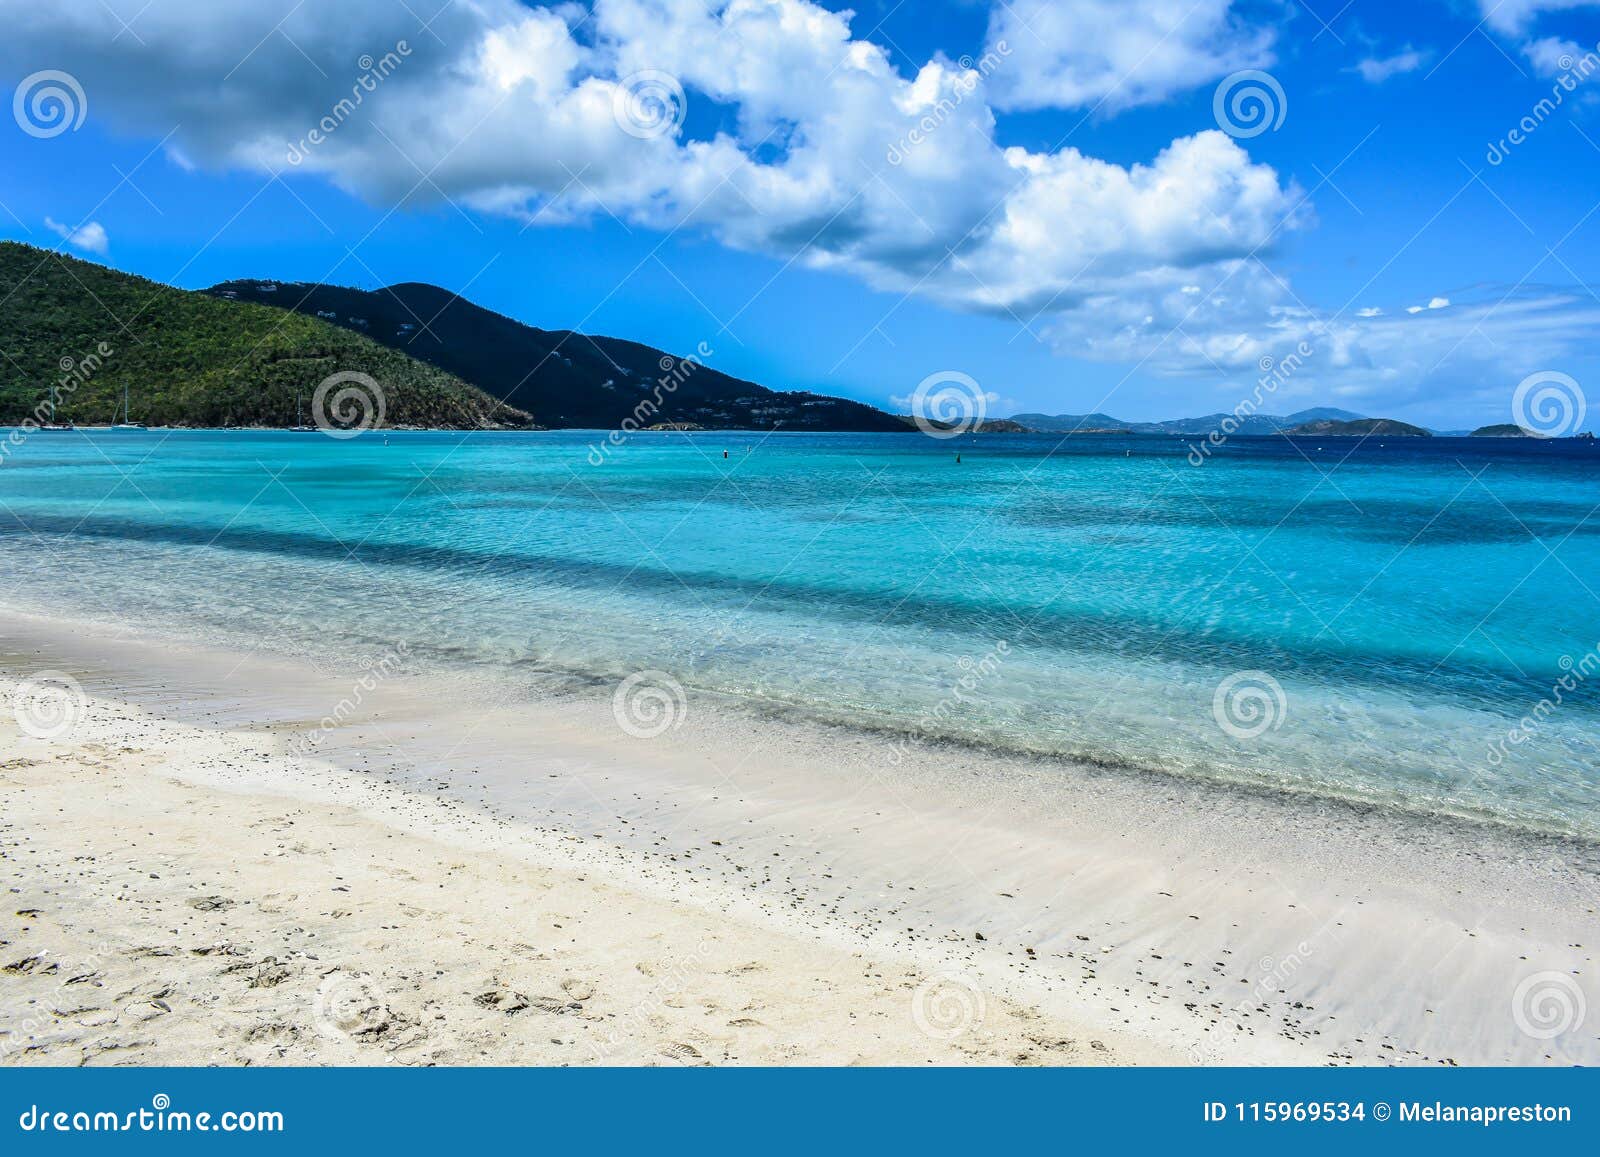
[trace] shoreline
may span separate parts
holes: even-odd
[[[751,720],[705,708],[667,734],[643,741],[618,731],[608,702],[573,694],[548,703],[470,701],[489,688],[466,680],[393,678],[365,699],[309,761],[287,755],[287,742],[349,693],[350,680],[282,660],[209,652],[141,638],[108,639],[59,622],[5,616],[5,675],[48,666],[78,673],[88,691],[229,740],[252,754],[250,775],[213,783],[191,768],[178,776],[213,791],[286,793],[302,801],[339,783],[400,792],[413,808],[461,808],[605,865],[632,890],[731,916],[730,923],[936,974],[981,977],[980,992],[1058,1023],[1092,1027],[1116,1059],[1168,1058],[1167,1063],[1592,1063],[1600,1053],[1593,1027],[1546,1041],[1520,1031],[1512,999],[1529,974],[1559,973],[1594,991],[1593,945],[1581,947],[1594,920],[1595,870],[1558,841],[1503,841],[1442,825],[1403,824],[1353,808],[1254,798],[1250,793],[1013,759],[960,750],[920,750],[906,769],[884,766],[885,740],[792,722],[763,723],[756,749],[740,750]]]

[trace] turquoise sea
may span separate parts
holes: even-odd
[[[928,743],[950,741],[1327,796],[1600,840],[1600,452],[1591,441],[1235,439],[1197,467],[1183,438],[1015,436],[636,434],[602,454],[603,433],[374,433],[339,441],[313,432],[32,432],[0,467],[0,602],[19,609],[155,628],[174,637],[278,649],[354,666],[404,642],[411,667],[480,671],[524,683],[530,697],[571,682],[608,686],[639,670],[659,671],[682,686],[690,711],[699,696],[900,735],[906,762]]]

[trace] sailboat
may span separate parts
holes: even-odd
[[[71,423],[58,424],[56,420],[57,390],[55,386],[51,386],[49,390],[47,407],[48,417],[40,428],[44,430],[58,431],[63,430],[69,431],[75,429]]]
[[[303,416],[301,403],[302,399],[301,393],[297,391],[296,399],[297,411],[296,424],[290,428],[291,432],[315,432],[316,428],[311,426],[306,426],[303,422]]]
[[[124,419],[122,423],[115,423],[110,427],[114,430],[146,430],[145,426],[131,422],[131,414],[129,409],[128,390],[128,385],[125,380],[124,387],[124,398],[122,410]]]

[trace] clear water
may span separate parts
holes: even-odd
[[[1600,840],[1600,451],[1588,442],[1237,439],[1196,468],[1182,439],[990,436],[945,443],[917,435],[635,435],[596,466],[597,433],[364,435],[349,442],[290,432],[34,432],[0,467],[0,598],[15,606],[343,660],[405,642],[415,663],[541,683],[556,675],[613,682],[641,668],[668,672],[689,695],[730,694],[749,704],[908,735],[905,759],[939,738],[1292,790]],[[1217,688],[1237,673],[1248,673],[1228,729],[1218,723]]]

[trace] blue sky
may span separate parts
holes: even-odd
[[[1600,7],[1563,0],[1229,3],[1225,0],[858,4],[851,9],[796,0],[612,0],[544,8],[503,0],[364,0],[341,5],[338,23],[287,0],[232,6],[181,0],[2,1],[9,35],[0,56],[16,114],[0,133],[0,233],[191,288],[245,275],[366,285],[429,280],[528,323],[625,336],[680,351],[708,344],[716,367],[779,388],[809,388],[899,407],[928,374],[959,370],[982,384],[990,413],[1104,411],[1136,421],[1235,408],[1271,362],[1308,347],[1263,409],[1332,405],[1447,428],[1510,420],[1513,391],[1530,373],[1560,372],[1594,393],[1600,313]],[[70,76],[83,123],[64,129],[28,102],[47,70]],[[1277,128],[1219,122],[1216,101],[1244,86],[1266,93]],[[371,86],[356,109],[334,112],[366,75]],[[306,135],[331,114],[334,128],[309,146]]]

